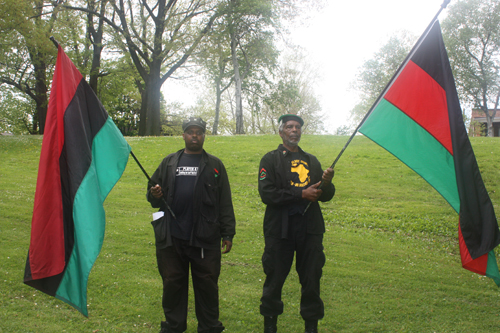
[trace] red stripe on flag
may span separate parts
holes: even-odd
[[[62,196],[59,159],[63,148],[65,139],[64,130],[64,114],[76,91],[82,77],[70,60],[59,47],[58,55],[47,114],[45,132],[41,151],[33,212],[29,257],[32,280],[41,279],[59,274],[65,269],[65,252]]]
[[[50,104],[56,108],[57,118],[58,150],[58,156],[60,156],[64,142],[64,119],[63,121],[64,114],[68,106],[75,94],[76,90],[82,79],[82,75],[77,69],[67,55],[63,52],[61,47],[59,46],[58,56],[54,74],[53,82],[56,86],[51,88]]]
[[[405,67],[384,97],[386,99],[407,115],[426,130],[448,150],[453,156],[453,152],[445,90],[428,74],[411,60]]]
[[[472,259],[465,242],[463,238],[461,228],[459,222],[459,228],[458,232],[459,236],[459,245],[461,257],[462,264],[463,268],[467,269],[477,274],[486,275],[486,272],[488,260],[488,253],[481,256],[475,259]]]

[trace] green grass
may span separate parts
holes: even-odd
[[[445,201],[424,181],[391,155],[364,137],[356,137],[337,164],[334,182],[338,190],[332,201],[322,205],[327,227],[324,244],[327,258],[322,281],[322,296],[325,303],[325,317],[320,323],[320,332],[494,332],[500,330],[500,289],[489,279],[462,269],[456,239],[458,216]],[[35,136],[0,137],[0,332],[158,332],[162,318],[160,278],[156,266],[153,231],[150,223],[153,210],[145,199],[146,178],[131,158],[124,174],[105,202],[107,221],[104,245],[90,275],[88,287],[88,319],[67,304],[23,284],[24,267],[29,246],[31,217],[42,138]],[[229,137],[206,137],[205,149],[222,159],[229,173],[237,221],[237,233],[231,253],[224,255],[220,286],[221,319],[229,332],[262,332],[262,319],[259,313],[259,302],[264,276],[260,261],[263,249],[262,222],[264,209],[257,192],[258,165],[262,155],[280,144],[279,136],[233,136]],[[500,201],[500,140],[496,138],[473,138],[472,142],[484,181],[497,212]],[[127,138],[134,152],[151,175],[165,155],[183,147],[181,137]],[[299,316],[300,287],[296,273],[293,269],[282,292],[286,310],[278,322],[279,332],[303,332],[303,322]],[[318,157],[324,168],[330,165],[346,141],[348,137],[324,136],[303,136],[301,146]],[[196,333],[193,297],[191,293],[187,333]]]

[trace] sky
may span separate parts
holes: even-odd
[[[305,24],[296,26],[291,33],[292,41],[296,44],[302,46],[312,66],[318,69],[319,75],[315,93],[321,104],[325,119],[325,129],[327,133],[333,134],[338,127],[349,124],[349,112],[358,101],[356,92],[352,90],[351,85],[364,62],[368,60],[388,41],[389,37],[402,30],[406,30],[412,33],[417,37],[421,35],[440,8],[444,0],[420,0],[416,1],[398,0],[325,0],[326,5],[320,12],[306,13],[310,18]],[[187,105],[191,104],[187,100],[194,102],[192,89],[184,87],[174,80],[167,80],[163,88],[168,100],[172,101],[172,94],[177,97],[173,100],[178,100]],[[441,20],[446,16],[446,9],[440,15]]]
[[[326,131],[333,134],[338,127],[348,124],[349,112],[357,102],[357,93],[350,88],[361,66],[375,54],[388,40],[395,33],[402,30],[408,30],[417,37],[421,35],[440,8],[444,0],[420,0],[416,1],[396,0],[342,0],[327,0],[328,4],[321,13],[313,14],[310,24],[306,27],[300,27],[293,31],[294,42],[304,47],[307,51],[312,63],[316,64],[321,70],[321,76],[319,85],[315,90],[321,103],[325,118]],[[441,21],[445,16],[444,10],[439,17]]]

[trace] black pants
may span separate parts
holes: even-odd
[[[296,252],[296,268],[301,285],[300,314],[304,320],[317,320],[324,317],[324,304],[320,297],[320,281],[322,274],[322,269],[325,263],[325,257],[322,244],[323,234],[307,234],[306,221],[302,221],[302,215],[292,215],[289,221],[289,237],[285,239],[266,237],[265,246],[262,262],[266,278],[263,289],[260,308],[260,313],[264,316],[276,316],[283,313],[283,303],[281,299],[282,288],[292,266],[294,256]]]
[[[218,282],[221,266],[221,253],[220,248],[212,249],[205,249],[189,246],[187,241],[173,238],[173,246],[162,249],[157,249],[157,261],[160,274],[163,280],[163,293],[162,304],[166,319],[171,329],[175,332],[184,332],[187,328],[188,293],[189,277],[189,265],[191,270],[195,300],[195,309],[198,322],[198,332],[214,328],[224,328],[219,320],[219,307]]]

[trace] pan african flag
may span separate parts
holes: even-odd
[[[482,179],[472,147],[468,138],[449,61],[441,33],[439,22],[435,20],[414,47],[405,61],[379,98],[359,130],[363,134],[394,155],[422,177],[441,194],[459,215],[458,232],[462,263],[463,267],[474,272],[493,278],[496,284],[500,286],[500,275],[493,250],[500,242],[499,230],[493,206]]]
[[[83,315],[87,316],[87,283],[90,271],[102,247],[105,225],[105,213],[103,207],[103,202],[124,171],[130,151],[130,147],[103,107],[94,93],[75,66],[59,45],[57,60],[52,85],[40,158],[32,221],[30,246],[26,264],[24,282],[28,285],[66,302],[78,309]]]

